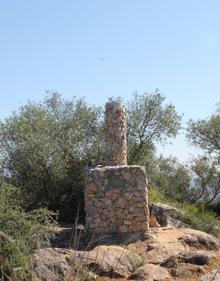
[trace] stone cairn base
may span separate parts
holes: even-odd
[[[88,170],[85,176],[85,201],[86,223],[86,229],[91,232],[96,233],[135,233],[147,233],[149,222],[147,191],[147,181],[144,167],[138,166],[127,166],[127,151],[126,128],[125,111],[119,102],[110,101],[106,105],[105,118],[106,140],[106,152],[105,156],[106,162],[106,167],[98,167]]]
[[[86,175],[85,194],[86,228],[89,232],[102,233],[107,233],[146,232],[148,229],[148,217],[147,182],[146,177],[145,168],[140,166],[108,166],[104,167],[99,167],[88,170]]]

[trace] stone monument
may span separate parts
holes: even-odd
[[[105,118],[106,140],[106,164],[110,166],[123,165],[127,165],[127,148],[126,129],[125,112],[123,107],[118,103],[112,102],[108,102],[106,105]]]
[[[147,192],[147,181],[145,167],[134,165],[127,165],[127,148],[125,111],[121,104],[116,102],[111,101],[106,104],[105,118],[106,136],[106,166],[100,166],[93,168],[87,170],[85,178],[85,201],[86,223],[86,230],[90,232],[101,233],[119,233],[142,232],[147,232],[149,219]]]

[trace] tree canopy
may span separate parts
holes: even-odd
[[[0,123],[0,169],[5,179],[23,191],[26,199],[24,207],[29,210],[38,207],[47,207],[53,210],[59,210],[62,218],[69,218],[69,214],[73,215],[80,203],[81,213],[83,217],[83,170],[87,167],[99,164],[104,164],[104,142],[105,138],[103,108],[95,106],[88,105],[84,99],[63,100],[59,93],[52,93],[39,103],[31,102],[19,109],[19,111]],[[165,98],[156,90],[152,93],[146,93],[142,95],[134,94],[133,98],[126,104],[127,128],[129,164],[140,164],[145,165],[148,171],[152,171],[156,162],[154,152],[156,142],[165,143],[167,139],[175,136],[180,126],[181,117],[176,112],[174,106],[164,104]]]
[[[207,153],[215,156],[220,157],[220,105],[219,105],[215,113],[210,116],[209,118],[195,121],[191,120],[189,121],[188,128],[188,132],[187,136],[190,142],[203,150]]]
[[[132,99],[126,104],[127,120],[127,133],[129,153],[129,162],[133,163],[140,162],[140,159],[144,157],[146,160],[146,155],[149,150],[153,149],[154,151],[156,143],[165,143],[170,138],[175,137],[177,133],[180,128],[181,120],[181,116],[176,113],[175,107],[171,104],[164,104],[165,100],[164,96],[160,94],[158,90],[155,90],[155,92],[147,93],[140,95],[136,93],[134,94]]]
[[[197,120],[197,121],[190,120],[188,124],[187,135],[189,141],[194,145],[200,148],[204,155],[194,160],[194,163],[192,167],[192,171],[194,172],[194,184],[198,187],[194,189],[194,201],[196,202],[201,201],[208,205],[216,203],[219,197],[220,193],[220,106],[218,106],[216,112],[206,119]]]

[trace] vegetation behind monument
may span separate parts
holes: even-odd
[[[12,268],[20,267],[25,270],[28,257],[38,245],[46,242],[50,226],[54,224],[54,214],[41,208],[45,207],[51,210],[58,211],[60,220],[73,221],[79,208],[81,221],[84,221],[83,184],[83,171],[86,167],[104,164],[104,147],[105,133],[103,123],[103,109],[100,107],[88,105],[84,99],[63,100],[59,94],[54,93],[46,97],[44,101],[39,103],[30,102],[8,118],[0,123],[0,229],[1,265],[6,274],[13,275]],[[188,127],[188,137],[192,143],[200,147],[204,153],[201,157],[194,159],[190,167],[179,163],[176,158],[155,157],[156,143],[165,144],[170,138],[175,137],[181,125],[181,117],[176,111],[173,105],[165,105],[165,98],[156,90],[155,92],[141,95],[134,94],[131,100],[125,104],[127,116],[128,164],[145,165],[150,185],[150,200],[166,202],[185,208],[185,213],[181,214],[181,219],[193,227],[219,236],[218,222],[214,213],[208,213],[207,209],[215,203],[215,209],[218,213],[218,201],[220,190],[219,181],[220,177],[219,166],[220,149],[219,138],[220,119],[218,110],[206,120],[190,121]],[[193,202],[197,205],[186,205]],[[23,270],[19,274],[24,274]]]
[[[102,107],[88,105],[84,99],[63,100],[58,93],[51,93],[40,103],[30,102],[8,118],[0,123],[0,165],[2,178],[19,189],[23,194],[22,206],[27,210],[43,207],[59,211],[61,220],[72,221],[79,207],[82,221],[83,219],[83,169],[89,166],[104,164],[105,134],[103,121],[104,117],[104,111]],[[175,137],[181,125],[181,117],[176,111],[173,105],[165,103],[165,97],[157,91],[150,93],[146,93],[142,95],[134,94],[131,100],[125,103],[127,119],[128,164],[145,165],[151,186],[155,187],[168,197],[181,202],[202,202],[208,205],[216,200],[220,191],[219,182],[219,119],[218,111],[207,120],[189,121],[188,136],[192,143],[202,148],[207,153],[197,159],[193,160],[191,167],[181,164],[174,158],[155,157],[156,144],[165,144],[170,138]]]
[[[71,220],[80,203],[81,213],[83,217],[83,187],[82,172],[85,167],[104,163],[104,143],[105,135],[103,123],[103,108],[88,105],[83,99],[75,99],[71,101],[62,100],[60,94],[54,93],[40,103],[29,103],[7,119],[1,123],[0,133],[1,169],[5,179],[23,191],[25,200],[24,207],[28,210],[39,207],[47,207],[53,210],[59,210],[62,219]],[[153,93],[141,95],[134,94],[133,99],[127,105],[127,125],[129,152],[129,164],[141,164],[146,166],[149,175],[153,175],[153,170],[156,163],[154,154],[156,142],[164,142],[169,138],[175,136],[180,125],[180,117],[173,106],[163,104],[165,98],[157,91]]]

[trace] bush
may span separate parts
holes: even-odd
[[[220,224],[219,220],[214,212],[208,211],[205,209],[204,205],[200,204],[202,205],[186,205],[184,208],[183,212],[176,213],[174,214],[175,218],[180,220],[187,224],[192,228],[198,230],[211,234],[217,237],[218,238],[220,238]]]
[[[59,94],[55,93],[52,96],[46,97],[44,101],[39,103],[32,102],[20,108],[19,113],[14,113],[7,119],[0,123],[0,170],[8,180],[14,185],[24,191],[25,199],[23,206],[25,210],[29,210],[41,207],[45,207],[51,210],[58,210],[63,217],[70,221],[74,219],[74,215],[77,211],[78,205],[83,209],[83,182],[82,171],[87,166],[94,165],[100,162],[103,136],[102,131],[102,124],[101,111],[98,107],[90,106],[82,99],[74,99],[70,101],[63,100]]]
[[[158,202],[165,203],[168,201],[165,198],[164,194],[156,188],[151,186],[150,185],[148,192],[148,200],[149,204]]]
[[[3,280],[26,280],[30,267],[30,256],[36,248],[48,245],[49,239],[50,227],[55,226],[54,213],[51,212],[45,209],[34,210],[28,213],[24,212],[18,204],[17,195],[18,193],[16,188],[5,183],[0,183],[0,230],[1,228],[0,237],[0,275]]]
[[[163,203],[168,204],[179,209],[179,212],[172,213],[172,217],[181,221],[189,225],[193,229],[199,230],[213,235],[220,239],[220,223],[218,218],[215,212],[206,209],[203,204],[198,205],[192,204],[182,204],[174,200],[166,197],[161,191],[154,187],[150,187],[148,192],[149,204],[159,202]]]
[[[179,202],[186,202],[189,200],[190,190],[190,183],[191,181],[190,172],[187,166],[180,163],[177,159],[178,158],[172,157],[165,158],[161,156],[160,156],[157,161],[158,161],[158,169],[157,174],[154,179],[154,184],[160,191],[164,193],[166,197]]]
[[[80,204],[79,219],[83,223],[84,216],[83,177],[82,172],[86,167],[104,164],[105,142],[105,132],[103,124],[104,118],[103,109],[99,107],[88,105],[84,99],[63,100],[59,94],[55,92],[48,96],[41,102],[37,103],[31,102],[24,106],[0,123],[0,171],[11,183],[25,192],[26,199],[23,205],[26,210],[43,207],[53,210],[59,210],[61,220],[73,221]],[[126,107],[128,148],[128,163],[145,165],[147,171],[151,177],[155,168],[156,159],[154,151],[156,142],[164,143],[170,138],[175,136],[180,126],[181,117],[176,112],[174,106],[165,104],[165,98],[157,91],[141,95],[135,94]]]

